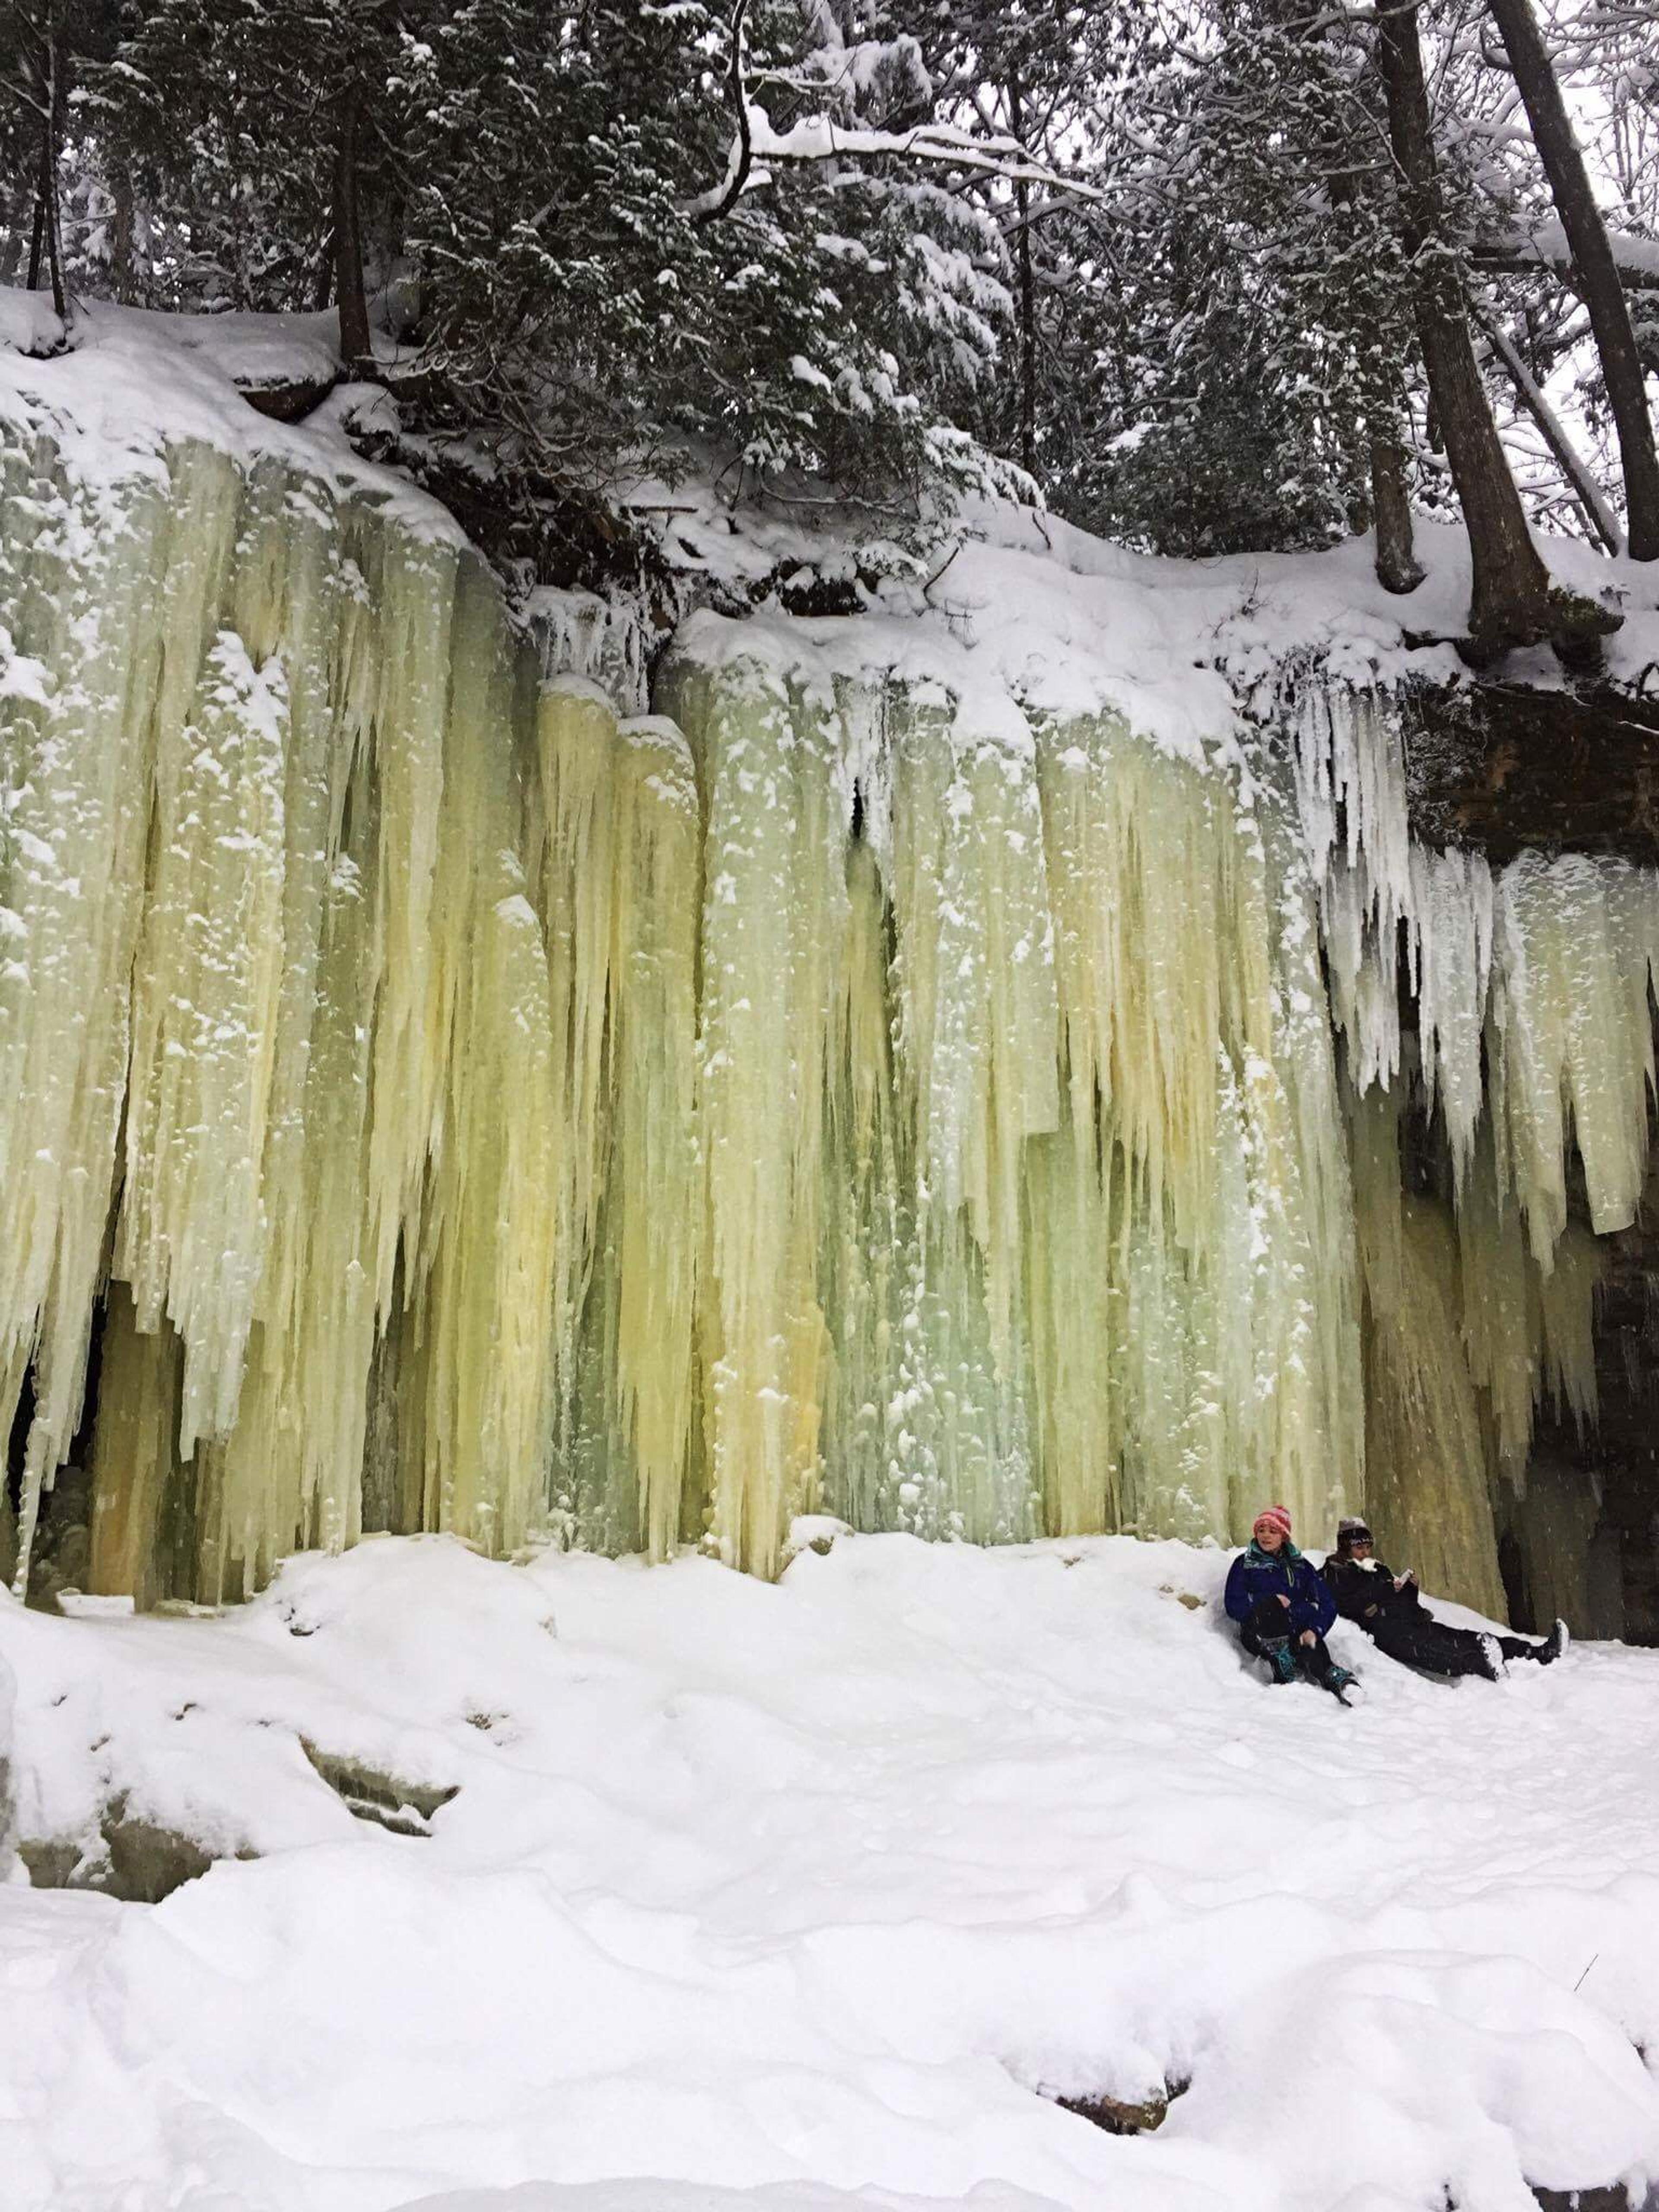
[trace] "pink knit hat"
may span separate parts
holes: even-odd
[[[1288,1540],[1291,1533],[1291,1520],[1287,1510],[1281,1504],[1271,1504],[1265,1508],[1255,1516],[1252,1528],[1253,1535],[1256,1534],[1265,1527],[1276,1530],[1283,1538]]]

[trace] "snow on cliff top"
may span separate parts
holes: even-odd
[[[1369,536],[1317,553],[1247,554],[1187,561],[1138,553],[1089,534],[1048,514],[1006,502],[971,502],[959,514],[924,584],[892,577],[877,586],[870,611],[848,618],[803,619],[764,608],[738,623],[703,617],[697,651],[841,672],[884,666],[908,678],[936,672],[959,691],[973,667],[988,668],[1026,705],[1063,716],[1115,708],[1139,732],[1192,758],[1231,734],[1239,693],[1273,688],[1298,663],[1319,664],[1333,678],[1363,684],[1413,676],[1454,681],[1465,673],[1451,641],[1465,629],[1470,586],[1468,541],[1461,527],[1418,520],[1416,550],[1426,579],[1408,598],[1390,597],[1376,582]],[[854,558],[821,518],[805,522],[785,510],[732,509],[708,485],[643,486],[637,496],[672,561],[749,587],[791,568],[833,574]],[[1607,644],[1606,672],[1621,682],[1651,684],[1659,657],[1659,565],[1611,560],[1577,540],[1539,539],[1559,580],[1620,607],[1626,624]],[[1510,656],[1505,678],[1550,687],[1566,681],[1553,655],[1543,648]]]
[[[0,1714],[15,1700],[14,1772],[24,1838],[87,1837],[105,1804],[234,1852],[155,1906],[0,1884],[0,2067],[7,2119],[0,2203],[24,2212],[820,2212],[962,2203],[1000,2212],[1532,2212],[1525,2182],[1564,2188],[1659,2172],[1659,1655],[1595,1645],[1494,1685],[1413,1677],[1340,1626],[1336,1649],[1364,1673],[1369,1702],[1350,1712],[1309,1686],[1268,1689],[1216,1618],[1224,1553],[1111,1538],[991,1550],[843,1534],[769,1587],[688,1555],[664,1569],[575,1555],[489,1565],[447,1539],[373,1539],[342,1559],[293,1559],[263,1600],[222,1620],[51,1619],[0,1600]],[[353,1819],[301,1745],[451,1797],[417,1837]],[[1158,2134],[1115,2139],[1054,2102],[1054,2094],[1135,2100],[1187,2079]]]
[[[1458,674],[1449,640],[1462,629],[1468,598],[1468,547],[1460,529],[1421,524],[1418,547],[1428,579],[1408,599],[1391,599],[1376,585],[1364,538],[1320,553],[1176,561],[1131,553],[1030,508],[978,503],[963,511],[926,579],[890,577],[859,617],[810,620],[764,606],[738,625],[702,617],[693,637],[699,653],[761,660],[795,675],[888,672],[947,683],[961,697],[996,689],[1056,715],[1116,708],[1140,732],[1193,759],[1231,738],[1238,687],[1274,683],[1289,664],[1317,659],[1340,678]],[[344,386],[292,429],[255,414],[237,386],[324,380],[338,368],[334,316],[170,316],[93,304],[76,308],[73,351],[39,359],[58,333],[44,295],[0,290],[0,422],[52,429],[78,470],[105,479],[157,465],[167,442],[193,436],[240,455],[278,454],[343,489],[395,502],[412,529],[455,534],[447,512],[393,471],[362,461],[341,429],[342,413],[373,395]],[[857,539],[818,507],[733,505],[710,483],[637,486],[631,501],[672,564],[748,590],[794,565],[830,572],[856,567]],[[1543,548],[1561,580],[1618,602],[1627,619],[1607,653],[1609,674],[1633,683],[1659,661],[1659,574],[1574,541],[1550,539]],[[1514,655],[1507,676],[1549,684],[1563,680],[1551,656]]]
[[[363,388],[341,386],[298,428],[259,415],[241,395],[243,385],[325,385],[339,372],[336,315],[171,315],[86,301],[74,309],[72,349],[52,355],[60,329],[45,295],[0,288],[0,435],[44,433],[52,438],[76,473],[94,483],[115,483],[161,467],[167,445],[193,438],[246,461],[270,455],[319,477],[338,491],[392,504],[408,529],[457,541],[463,534],[447,510],[396,472],[366,462],[354,452],[339,425],[339,414]]]

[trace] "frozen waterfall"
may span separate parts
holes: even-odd
[[[86,482],[44,437],[0,449],[0,1412],[27,1416],[10,1552],[21,1590],[41,1493],[73,1452],[90,1452],[96,1588],[212,1601],[251,1591],[294,1547],[350,1544],[365,1528],[448,1529],[498,1555],[538,1538],[659,1556],[685,1540],[769,1575],[797,1511],[975,1541],[1109,1529],[1236,1538],[1261,1498],[1280,1497],[1314,1540],[1363,1503],[1442,1588],[1499,1611],[1492,1486],[1521,1480],[1539,1400],[1593,1419],[1596,1237],[1632,1221],[1646,1170],[1659,881],[1622,863],[1525,857],[1495,878],[1480,858],[1413,846],[1387,700],[1308,682],[1273,738],[1181,758],[1112,714],[1029,712],[998,683],[887,662],[855,622],[690,620],[640,705],[641,653],[587,605],[517,635],[483,565],[457,538],[272,459],[246,465],[197,442],[126,483]],[[1407,1159],[1407,1121],[1444,1150],[1443,1196]]]

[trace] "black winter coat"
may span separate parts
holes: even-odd
[[[1346,1558],[1334,1552],[1328,1558],[1320,1571],[1332,1595],[1339,1614],[1373,1633],[1390,1615],[1396,1620],[1421,1607],[1421,1596],[1415,1582],[1407,1581],[1403,1589],[1396,1592],[1393,1571],[1379,1559],[1370,1569],[1351,1557]]]

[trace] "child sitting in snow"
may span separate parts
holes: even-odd
[[[1374,1555],[1372,1534],[1362,1520],[1350,1517],[1339,1522],[1337,1549],[1328,1557],[1322,1571],[1338,1612],[1363,1628],[1387,1655],[1411,1667],[1448,1675],[1480,1674],[1494,1680],[1502,1678],[1507,1659],[1527,1658],[1546,1665],[1561,1655],[1568,1642],[1567,1626],[1559,1619],[1549,1638],[1541,1643],[1458,1628],[1437,1620],[1424,1604],[1413,1576],[1397,1576]]]
[[[1299,1670],[1346,1704],[1346,1692],[1356,1678],[1334,1662],[1322,1638],[1337,1615],[1331,1593],[1312,1565],[1291,1541],[1291,1517],[1282,1505],[1269,1505],[1255,1517],[1250,1545],[1231,1563],[1223,1601],[1227,1615],[1240,1625],[1241,1640],[1248,1651],[1267,1661],[1273,1683],[1290,1683]]]

